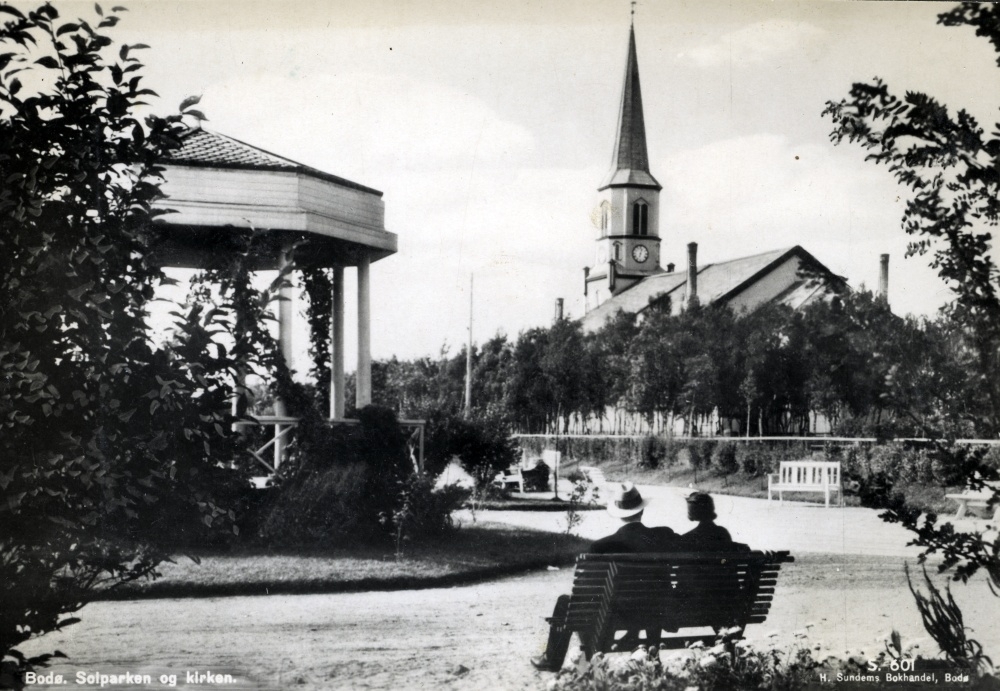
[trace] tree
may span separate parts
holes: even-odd
[[[593,368],[587,393],[588,406],[591,413],[597,416],[602,427],[608,406],[620,408],[625,407],[628,390],[628,383],[630,368],[629,354],[631,343],[638,330],[636,314],[619,310],[612,318],[608,319],[599,331],[589,336],[586,342]]]
[[[548,329],[534,328],[521,333],[514,347],[514,360],[509,381],[508,398],[508,405],[512,419],[517,426],[528,432],[545,431],[555,411],[554,400],[546,382],[542,362],[548,343]]]
[[[931,253],[931,263],[955,296],[947,312],[975,353],[974,388],[983,388],[989,403],[981,428],[993,436],[1000,432],[1000,274],[990,251],[992,238],[988,229],[1000,222],[1000,128],[988,139],[975,119],[963,109],[953,116],[945,106],[926,94],[912,91],[899,98],[880,80],[854,84],[847,99],[828,102],[824,113],[833,120],[832,142],[856,142],[869,151],[867,159],[886,166],[910,194],[901,226],[913,237],[908,254]],[[982,567],[995,587],[1000,587],[1000,538],[986,541],[981,533],[957,533],[949,523],[939,526],[933,513],[922,521],[920,512],[894,501],[882,519],[900,523],[916,535],[912,543],[924,548],[921,559],[934,552],[943,554],[942,571],[957,565],[954,578],[965,580]],[[938,22],[947,26],[970,26],[992,43],[1000,57],[1000,4],[965,2],[938,16]],[[948,464],[976,490],[998,472],[983,462],[985,452],[938,443],[935,450],[939,460]],[[995,75],[985,83],[997,83]]]
[[[115,47],[104,31],[119,22],[118,9],[105,16],[99,6],[96,26],[85,20],[59,24],[57,10],[46,4],[28,13],[0,4],[5,21],[0,29],[0,386],[0,488],[5,493],[0,512],[0,685],[17,683],[18,675],[49,657],[27,659],[15,649],[25,640],[75,621],[64,616],[80,608],[98,590],[154,574],[156,566],[178,547],[203,538],[208,531],[234,530],[234,514],[221,497],[242,487],[246,478],[226,468],[243,449],[232,429],[229,401],[238,364],[217,338],[229,327],[222,311],[197,305],[178,313],[178,336],[170,346],[154,346],[149,337],[146,307],[164,276],[149,260],[162,155],[177,145],[183,116],[137,118],[136,114],[152,91],[142,86],[141,45]],[[188,118],[202,118],[191,98],[181,106]]]
[[[912,238],[907,255],[931,253],[931,264],[955,295],[950,315],[964,330],[977,355],[976,376],[986,391],[991,406],[985,424],[990,436],[1000,433],[1000,272],[990,252],[992,236],[988,230],[1000,221],[1000,130],[988,139],[975,118],[962,109],[953,116],[945,106],[926,94],[910,91],[902,97],[893,94],[881,79],[854,84],[847,99],[828,102],[824,113],[833,120],[832,142],[855,142],[871,152],[866,159],[887,166],[900,184],[911,191],[901,226]],[[966,2],[938,16],[939,23],[949,26],[974,26],[978,35],[988,38],[1000,54],[1000,4]]]
[[[585,414],[589,411],[588,398],[589,382],[596,370],[596,364],[590,361],[591,352],[585,347],[582,329],[580,322],[566,319],[558,319],[549,330],[545,348],[540,363],[545,385],[549,392],[554,410],[551,412],[557,426],[562,421],[564,434],[568,429],[569,421],[572,414],[581,413]]]

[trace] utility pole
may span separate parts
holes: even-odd
[[[466,366],[465,397],[465,418],[470,420],[472,412],[471,390],[472,386],[472,355],[473,333],[473,274],[470,274],[469,305],[469,317],[468,336]]]

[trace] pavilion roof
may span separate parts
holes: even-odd
[[[313,168],[228,136],[198,127],[190,129],[181,136],[181,146],[165,155],[165,163],[207,167],[253,170],[298,172],[343,186],[381,196],[383,192],[314,168]]]

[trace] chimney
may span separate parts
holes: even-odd
[[[692,242],[688,244],[688,264],[687,287],[688,307],[698,305],[697,284],[697,242]]]
[[[889,254],[880,254],[880,270],[879,277],[878,298],[887,305],[888,303],[888,286],[889,264]]]
[[[668,263],[666,267],[667,273],[673,273],[675,269],[675,264],[673,263]]]
[[[555,311],[554,320],[557,322],[563,320],[563,308],[564,302],[563,298],[555,298]]]

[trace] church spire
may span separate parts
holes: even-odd
[[[650,172],[649,168],[643,111],[634,31],[634,27],[630,25],[629,47],[620,107],[617,133],[611,169],[600,189],[622,186],[634,186],[652,188],[660,191],[661,187]]]

